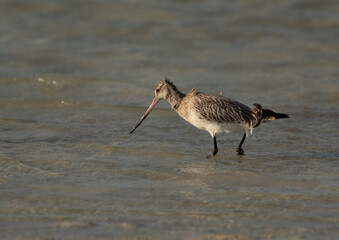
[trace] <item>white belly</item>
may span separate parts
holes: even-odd
[[[217,133],[221,133],[224,132],[228,133],[232,131],[244,129],[246,128],[241,124],[219,123],[213,121],[209,121],[198,117],[197,114],[191,113],[186,120],[184,117],[185,120],[193,125],[198,128],[205,131],[209,132],[212,137]]]

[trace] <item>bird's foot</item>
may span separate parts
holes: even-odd
[[[236,151],[237,155],[240,155],[238,156],[244,155],[245,152],[244,151],[242,148],[237,148]]]
[[[213,154],[207,154],[206,157],[208,159],[213,157],[217,154],[215,153],[211,153]]]

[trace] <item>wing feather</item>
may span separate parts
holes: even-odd
[[[255,121],[255,116],[254,118],[253,113],[249,107],[241,103],[231,99],[220,96],[208,95],[209,94],[198,93],[197,95],[198,103],[196,109],[200,116],[202,118],[220,123],[236,123],[241,124],[243,123],[247,125],[251,128],[252,124],[252,121]]]

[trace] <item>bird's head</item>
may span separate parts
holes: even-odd
[[[171,93],[171,89],[174,90],[176,90],[176,88],[174,84],[166,77],[164,79],[156,84],[154,88],[154,92],[155,96],[152,102],[149,107],[145,113],[141,118],[139,122],[136,126],[130,133],[130,134],[134,132],[136,128],[140,125],[149,114],[156,105],[161,99],[168,99]]]

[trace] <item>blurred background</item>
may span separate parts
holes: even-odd
[[[208,0],[157,0],[128,1],[90,0],[48,1],[0,0],[0,238],[5,239],[272,239],[335,239],[339,233],[338,149],[339,85],[339,2],[334,0],[234,1]],[[199,91],[231,97],[250,106],[256,102],[280,112],[291,114],[291,119],[272,122],[261,127],[244,143],[245,157],[235,156],[235,149],[244,133],[238,132],[218,136],[219,152],[214,159],[205,159],[206,153],[212,152],[213,144],[209,134],[194,128],[178,117],[167,102],[161,102],[132,136],[128,135],[153,99],[153,86],[165,76],[169,77],[185,94],[194,87]]]

